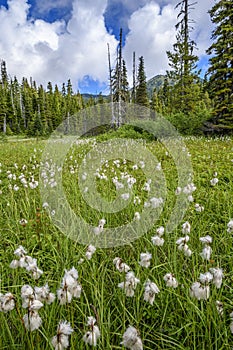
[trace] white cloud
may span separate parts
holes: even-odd
[[[104,19],[103,15],[106,5],[105,1],[100,0],[96,0],[94,4],[92,0],[74,0],[72,16],[65,30],[65,24],[61,21],[57,21],[53,23],[48,23],[42,20],[38,20],[32,21],[27,18],[29,7],[26,0],[8,0],[9,9],[7,10],[3,7],[0,8],[0,30],[2,34],[0,38],[0,46],[1,58],[7,62],[8,73],[12,76],[16,75],[20,80],[23,76],[28,77],[32,76],[36,81],[46,86],[48,81],[60,84],[70,78],[77,87],[77,81],[87,75],[91,76],[95,79],[102,81],[107,81],[108,72],[107,51],[107,43],[109,43],[113,54],[115,51],[117,42],[113,35],[107,33],[104,23]]]
[[[175,26],[177,14],[174,10],[173,6],[170,5],[164,6],[161,12],[160,6],[154,2],[150,2],[142,8],[133,13],[129,21],[129,33],[127,36],[124,51],[128,66],[132,66],[132,52],[136,51],[136,57],[143,56],[145,61],[145,66],[146,74],[148,79],[157,74],[164,74],[168,67],[166,51],[171,49],[175,39]],[[130,70],[129,72],[128,71],[130,77]]]
[[[214,6],[215,2],[214,0],[207,0],[203,1],[199,1],[194,7],[194,9],[191,13],[191,17],[196,22],[193,24],[194,30],[192,34],[193,37],[197,44],[198,48],[197,55],[200,57],[204,55],[206,55],[205,51],[211,44],[211,35],[214,27],[210,19],[210,15],[208,13],[209,10]]]
[[[146,5],[132,13],[128,23],[129,28],[129,32],[126,39],[126,44],[124,49],[124,53],[128,68],[129,66],[128,73],[129,77],[132,78],[132,52],[135,51],[137,57],[143,56],[145,61],[145,69],[148,80],[156,74],[164,74],[169,67],[166,52],[173,49],[173,45],[176,40],[175,24],[177,23],[177,15],[179,11],[179,8],[175,10],[175,5],[177,4],[177,0],[158,0],[156,1],[147,1]],[[193,10],[190,10],[190,16],[195,22],[193,24],[194,30],[191,34],[191,38],[197,42],[198,49],[195,53],[201,58],[205,55],[205,51],[210,44],[211,30],[212,32],[213,26],[207,12],[214,5],[214,0],[207,0],[202,2],[200,1],[195,5]]]
[[[60,84],[71,78],[74,87],[77,88],[77,81],[89,75],[95,80],[108,82],[107,42],[110,44],[112,60],[113,63],[117,42],[114,36],[107,32],[104,15],[106,10],[112,4],[113,8],[117,6],[117,0],[65,0],[64,4],[73,4],[72,11],[68,22],[58,21],[51,23],[37,19],[33,20],[28,17],[29,7],[27,0],[8,0],[8,9],[0,6],[0,59],[6,60],[8,72],[12,77],[16,75],[19,80],[24,76],[29,78],[30,76],[40,84],[46,85],[48,81]],[[166,51],[170,49],[175,41],[175,25],[177,21],[177,13],[173,9],[178,0],[159,0],[155,1],[143,0],[119,0],[118,3],[125,7],[122,15],[129,28],[123,53],[127,63],[129,77],[132,70],[132,53],[136,50],[136,57],[144,56],[147,78],[164,73],[168,67]],[[209,46],[212,27],[207,11],[213,6],[215,0],[205,0],[195,5],[195,10],[191,12],[191,17],[196,20],[195,29],[193,33],[193,37],[199,47],[197,54],[201,56],[205,55],[205,49]],[[62,6],[61,0],[56,0],[53,5],[52,0],[36,0],[41,12],[47,12],[53,8]]]

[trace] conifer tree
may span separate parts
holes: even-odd
[[[208,89],[211,98],[213,98],[214,106],[213,118],[211,119],[214,129],[222,133],[227,132],[233,132],[233,8],[231,0],[219,0],[212,8],[209,12],[213,23],[215,24],[215,28],[212,34],[213,43],[212,44],[207,51],[208,54],[213,56],[209,59],[210,65],[207,74],[209,76]]]
[[[138,68],[137,81],[136,94],[136,98],[135,102],[140,105],[147,107],[149,106],[149,101],[147,93],[147,89],[146,76],[144,66],[144,59],[142,55],[139,59],[139,64]]]
[[[190,34],[193,28],[189,24],[193,22],[190,18],[190,11],[195,3],[189,3],[189,0],[182,0],[177,4],[175,8],[180,8],[180,11],[178,15],[178,22],[176,26],[177,33],[176,38],[176,42],[173,46],[173,52],[169,51],[167,53],[171,70],[167,74],[168,77],[174,84],[172,92],[173,100],[172,102],[174,111],[179,111],[187,114],[195,109],[196,97],[194,93],[193,86],[199,82],[198,72],[195,71],[197,67],[196,64],[198,58],[193,52],[196,46],[195,42],[190,38]]]
[[[117,54],[117,61],[113,76],[112,77],[112,86],[113,102],[119,102],[117,103],[119,104],[115,105],[116,109],[114,112],[115,121],[114,122],[117,127],[121,126],[123,115],[124,117],[124,110],[123,103],[129,101],[128,81],[127,78],[127,71],[125,62],[122,56],[122,29],[120,29],[120,33],[119,44]]]

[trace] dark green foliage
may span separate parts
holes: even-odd
[[[147,94],[147,87],[145,71],[144,64],[144,59],[142,55],[139,59],[139,63],[137,79],[136,94],[136,98],[135,102],[140,105],[147,107],[149,107],[149,100]]]
[[[143,139],[149,142],[154,140],[155,139],[154,135],[149,132],[141,127],[135,125],[125,124],[117,128],[113,129],[108,127],[110,126],[98,127],[98,140],[101,141],[105,141],[109,139],[116,138],[120,138],[139,139]]]
[[[207,54],[214,55],[209,59],[210,65],[207,73],[209,77],[208,88],[210,95],[214,101],[214,108],[213,115],[208,126],[221,133],[233,132],[233,10],[232,1],[228,0],[219,0],[212,8],[209,12],[213,23],[215,24],[215,28],[212,34],[213,43],[212,44],[207,51]]]
[[[193,86],[199,83],[198,73],[196,71],[196,63],[198,60],[197,56],[193,54],[193,52],[196,46],[195,42],[189,37],[192,30],[190,23],[192,23],[189,17],[191,6],[195,4],[189,4],[189,0],[183,0],[176,5],[176,8],[180,8],[180,11],[178,15],[178,22],[176,26],[177,31],[176,42],[173,46],[173,52],[167,52],[169,63],[171,70],[167,74],[168,78],[174,82],[172,93],[172,101],[173,110],[185,113],[186,114],[192,112],[195,107],[195,103],[199,100],[198,94],[194,94]]]
[[[60,92],[57,86],[53,89],[51,82],[48,83],[47,92],[41,84],[37,89],[36,82],[30,79],[30,84],[27,79],[23,78],[21,85],[16,77],[12,81],[8,77],[5,61],[1,61],[0,91],[0,131],[7,135],[16,134],[22,134],[32,136],[44,136],[50,134],[62,121],[80,110],[84,105],[82,97],[79,93],[74,94],[72,88],[71,81],[68,79],[67,86],[63,85],[62,92]]]
[[[129,102],[129,90],[128,92],[129,86],[127,76],[127,70],[125,62],[122,56],[122,28],[120,31],[120,39],[117,56],[117,61],[115,69],[112,78],[112,85],[113,101],[121,103],[122,102]]]

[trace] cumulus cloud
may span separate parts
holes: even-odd
[[[129,67],[131,65],[132,57],[132,52],[135,51],[137,57],[143,56],[145,61],[145,67],[147,78],[150,78],[157,74],[164,74],[168,66],[166,51],[171,49],[172,45],[175,41],[175,26],[177,19],[177,13],[172,5],[167,5],[162,8],[162,11],[158,4],[154,2],[150,2],[142,8],[133,13],[129,21],[129,32],[127,36],[124,51],[124,53]],[[129,75],[130,77],[130,70]]]
[[[24,76],[28,77],[32,76],[37,82],[46,85],[48,81],[60,84],[70,78],[77,87],[77,82],[87,75],[100,81],[106,81],[108,73],[107,54],[107,44],[109,42],[113,57],[116,49],[117,41],[114,36],[109,34],[105,27],[103,14],[105,10],[106,4],[104,0],[96,0],[93,4],[93,0],[74,0],[71,17],[67,25],[62,21],[56,21],[52,23],[48,23],[42,20],[33,20],[28,18],[29,6],[26,0],[8,0],[8,9],[0,7],[0,29],[2,34],[0,38],[0,45],[1,59],[6,60],[9,74],[12,76],[16,75],[20,79]]]
[[[110,44],[112,62],[114,62],[116,49],[118,43],[114,35],[106,30],[112,26],[115,35],[118,34],[122,22],[127,32],[123,53],[127,63],[129,77],[132,73],[132,52],[136,51],[136,57],[144,56],[147,78],[164,73],[168,67],[166,51],[171,49],[175,39],[175,25],[177,21],[177,13],[174,9],[177,0],[75,0],[37,0],[32,12],[27,0],[8,0],[8,7],[0,7],[0,59],[6,60],[8,72],[12,77],[16,75],[20,80],[24,77],[31,77],[45,86],[48,81],[59,84],[66,81],[70,78],[76,89],[78,81],[85,80],[88,75],[98,82],[108,82],[107,42]],[[201,58],[205,57],[205,49],[209,47],[212,27],[207,11],[213,6],[214,0],[199,1],[191,15],[196,22],[192,37],[196,41],[199,48],[197,53]],[[57,20],[51,23],[37,18],[36,14],[43,14],[55,9],[59,10],[65,7],[70,7],[69,19],[65,22],[64,20]],[[106,24],[109,19],[109,24],[106,29]],[[119,23],[115,20],[120,18]]]
[[[148,0],[108,0],[108,1],[105,13],[105,22],[107,27],[110,31],[115,29],[116,28],[120,29],[121,28],[126,35],[128,32],[128,21],[132,13],[134,12],[148,3]]]
[[[127,63],[129,76],[132,81],[132,52],[135,51],[137,57],[144,56],[146,74],[148,79],[158,74],[164,74],[169,67],[166,52],[173,49],[173,45],[176,40],[176,33],[175,26],[179,9],[175,9],[175,5],[177,4],[177,0],[159,0],[155,1],[147,1],[146,5],[137,9],[132,13],[128,22],[129,32],[127,35],[124,53]],[[210,44],[211,33],[213,26],[207,11],[214,5],[214,0],[207,0],[202,2],[199,1],[190,12],[190,16],[194,21],[193,25],[194,29],[190,34],[192,39],[196,41],[198,49],[195,53],[203,60],[206,55],[205,51]],[[139,5],[140,0],[137,1]]]

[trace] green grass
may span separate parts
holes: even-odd
[[[166,225],[176,198],[174,194],[178,181],[174,161],[161,144],[153,142],[147,144],[148,150],[154,154],[161,163],[166,182],[167,196],[163,211],[155,223],[154,227],[139,239],[127,245],[104,249],[98,248],[90,261],[85,258],[86,247],[70,239],[54,226],[47,212],[42,206],[39,189],[24,188],[17,177],[23,172],[27,179],[33,175],[38,180],[40,161],[46,141],[34,141],[7,143],[2,143],[0,149],[1,174],[0,197],[0,293],[12,292],[15,296],[17,308],[7,313],[0,312],[1,335],[0,340],[0,349],[53,349],[51,339],[56,333],[59,320],[69,320],[74,331],[70,337],[70,349],[90,349],[81,339],[87,330],[86,321],[88,316],[97,316],[101,335],[98,341],[97,349],[123,349],[120,343],[127,326],[131,325],[137,328],[143,341],[143,349],[222,350],[233,349],[233,336],[230,331],[230,314],[233,310],[233,257],[232,233],[227,233],[227,224],[233,217],[233,187],[232,179],[233,139],[223,139],[186,138],[184,141],[190,153],[194,176],[194,182],[197,188],[193,195],[194,199],[181,222],[172,232],[164,234],[165,243],[161,248],[152,245],[151,238],[159,226]],[[83,198],[79,188],[78,173],[83,157],[92,147],[92,143],[71,149],[67,156],[63,169],[63,184],[69,204],[76,214],[81,216],[93,226],[97,226],[100,218],[106,218],[106,228],[116,227],[132,220],[135,211],[141,211],[148,195],[140,190],[146,178],[142,170],[132,171],[137,181],[134,191],[135,195],[141,196],[142,202],[135,207],[132,203],[118,213],[110,214],[93,209]],[[65,269],[69,270],[73,266],[78,269],[82,292],[80,299],[74,298],[70,304],[60,305],[57,299],[50,305],[45,305],[38,311],[43,320],[41,328],[32,332],[26,330],[21,320],[26,311],[21,305],[21,287],[26,284],[33,286],[42,286],[47,283],[54,294],[60,285]],[[224,271],[223,285],[218,289],[212,285],[209,299],[199,301],[190,297],[189,290],[192,283],[198,280],[199,274],[208,271],[210,267],[221,267]],[[10,269],[9,265],[14,258],[14,250],[20,245],[24,246],[30,256],[37,258],[38,266],[45,272],[36,282],[25,269]],[[117,271],[112,260],[117,256],[121,257],[131,268],[140,282],[135,291],[134,297],[126,297],[124,292],[117,285],[124,280],[124,275]],[[111,161],[105,172],[109,180],[97,180],[97,191],[110,202],[116,198],[117,192],[109,179],[113,166],[117,174],[124,170],[131,171],[132,165],[131,161],[117,169]],[[189,246],[193,253],[188,259],[177,249],[176,240],[182,236],[182,223],[189,221],[191,228]],[[153,305],[143,300],[144,283],[148,278],[157,284],[160,290]],[[202,245],[199,238],[208,234],[213,237],[211,260],[206,262],[200,256]],[[174,289],[166,287],[162,276],[169,272],[174,273],[179,283],[178,288]],[[153,255],[149,269],[139,266],[140,253],[147,251]],[[219,299],[223,304],[224,312],[222,316],[218,314],[215,303]],[[215,186],[209,185],[215,171],[220,182]],[[196,212],[194,206],[195,202],[204,206],[204,211],[200,213]],[[9,180],[7,170],[16,175],[16,180]],[[23,227],[18,221],[23,218],[29,222]],[[20,186],[18,191],[9,188],[10,184]],[[68,171],[72,165],[74,173]],[[84,258],[84,262],[79,264],[80,258]]]

